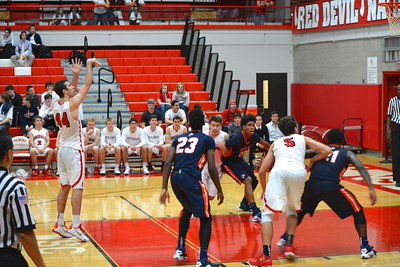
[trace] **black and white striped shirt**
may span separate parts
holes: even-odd
[[[10,175],[5,167],[0,167],[0,248],[6,248],[10,247],[18,249],[21,249],[21,245],[17,233],[32,230],[36,228],[34,219],[31,212],[28,201],[27,190],[24,182]]]
[[[400,98],[396,96],[390,99],[388,107],[387,115],[391,117],[391,121],[395,123],[400,124]]]

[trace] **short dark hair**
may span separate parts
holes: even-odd
[[[272,112],[271,110],[271,116],[276,114],[279,115],[277,111],[273,110]]]
[[[193,109],[197,109],[202,110],[202,108],[200,104],[195,104],[193,108]]]
[[[3,30],[5,31],[9,31],[7,32],[11,33],[11,28],[8,27]]]
[[[63,98],[64,97],[63,90],[67,90],[67,88],[65,84],[65,82],[68,80],[62,80],[57,82],[56,83],[54,89],[54,90],[60,98]]]
[[[7,85],[5,89],[5,91],[7,91],[11,90],[15,91],[14,86],[12,85]]]
[[[134,122],[138,123],[137,119],[133,117],[131,117],[131,119],[129,121],[129,125],[133,122]]]
[[[218,115],[214,115],[210,117],[209,123],[211,124],[212,121],[213,123],[213,121],[221,124],[223,123],[223,119],[221,115],[217,114]]]
[[[151,119],[155,118],[155,119],[159,120],[158,119],[157,115],[154,114],[150,116],[149,121],[151,121]]]
[[[27,94],[25,94],[24,97],[25,100],[31,102],[32,100],[32,96],[31,96]]]
[[[343,133],[340,129],[334,128],[330,130],[327,135],[328,143],[329,144],[343,145],[345,140],[345,137]]]
[[[27,85],[29,86],[26,86],[26,92],[29,92],[30,88],[34,88],[35,87],[31,85]]]
[[[243,126],[247,125],[247,123],[252,121],[253,122],[255,123],[256,119],[256,117],[254,115],[250,114],[243,116],[242,120],[241,121],[241,125]]]
[[[171,103],[171,107],[173,107],[176,103],[180,103],[179,102],[178,100],[172,100]]]
[[[52,85],[54,88],[54,83],[50,81],[49,81],[45,83],[45,87],[48,88],[46,87]]]
[[[10,101],[10,96],[6,93],[1,93],[1,98],[6,102]]]
[[[290,135],[295,133],[295,128],[297,127],[297,123],[294,117],[292,116],[284,116],[286,117],[281,118],[278,123],[278,127],[280,130],[285,136]]]
[[[33,117],[33,121],[34,123],[36,119],[44,120],[43,119],[41,116],[38,115]]]
[[[202,126],[204,125],[204,115],[202,111],[197,109],[195,109],[189,112],[189,124],[192,130],[202,130]]]
[[[177,115],[174,115],[172,122],[173,121],[177,119],[181,121],[182,123],[182,119],[181,116]]]
[[[0,130],[0,144],[1,142],[0,151],[0,161],[3,161],[5,156],[8,152],[8,151],[13,149],[13,144],[11,136],[8,132],[4,130]]]
[[[45,100],[50,99],[52,99],[52,95],[50,94],[46,94],[44,97]]]
[[[235,113],[233,117],[234,120],[236,118],[239,117],[241,118],[242,117],[241,114],[237,113]]]

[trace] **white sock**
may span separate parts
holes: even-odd
[[[101,168],[105,170],[106,169],[106,165],[105,164],[101,164]]]
[[[129,163],[125,163],[125,168],[128,169],[129,169]]]
[[[37,170],[38,168],[38,166],[35,166],[34,169]]]
[[[46,170],[50,167],[47,165],[45,165],[44,168]]]
[[[73,215],[72,218],[72,223],[74,228],[78,228],[79,227],[81,223],[80,222],[80,215]]]
[[[143,162],[142,165],[143,168],[147,168],[147,162]]]
[[[64,226],[64,213],[59,213],[57,219],[57,224],[60,226]]]
[[[119,169],[119,165],[117,164],[115,164],[115,169]]]

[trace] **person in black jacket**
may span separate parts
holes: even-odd
[[[22,100],[21,96],[17,93],[16,94],[14,88],[12,85],[8,85],[5,90],[10,97],[11,102],[13,106],[13,118],[12,122],[11,127],[16,127],[18,123],[17,122],[17,117],[22,105]]]
[[[34,54],[37,56],[41,48],[42,44],[42,40],[39,34],[36,33],[35,25],[30,25],[30,30],[29,28],[30,33],[27,36],[27,40],[29,40],[31,44],[33,53]]]

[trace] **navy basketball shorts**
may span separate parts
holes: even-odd
[[[221,166],[223,171],[225,172],[231,177],[239,184],[242,184],[244,180],[248,177],[250,177],[253,179],[257,179],[255,175],[254,174],[253,170],[248,164],[244,162],[239,164],[235,163],[227,162],[223,162],[222,166]]]

